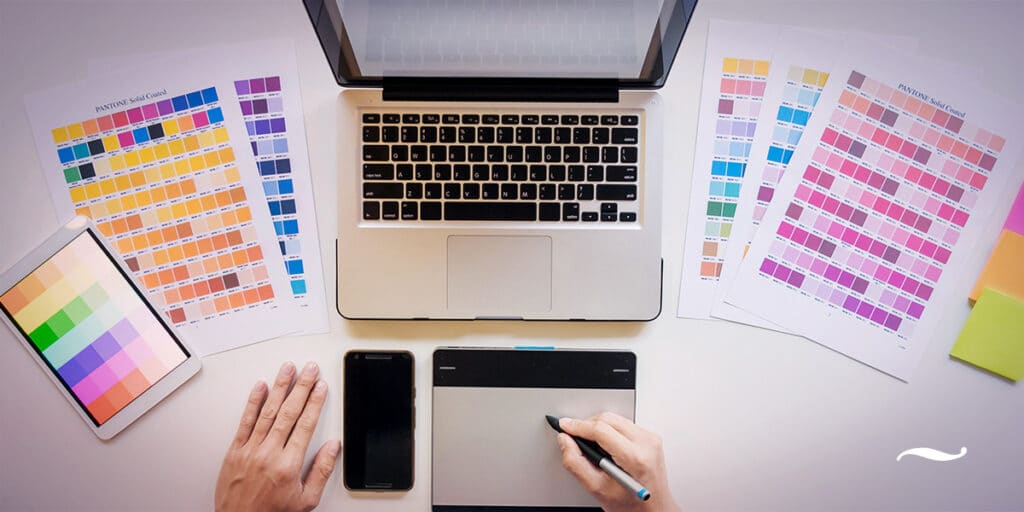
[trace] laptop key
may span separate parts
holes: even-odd
[[[418,181],[428,181],[431,179],[433,172],[433,167],[429,164],[415,164],[414,178]]]
[[[582,160],[586,163],[596,163],[600,161],[600,148],[595,146],[588,146],[583,148],[583,156]]]
[[[399,203],[396,201],[387,201],[382,204],[382,220],[397,220],[399,217]]]
[[[529,181],[547,181],[547,170],[546,166],[542,165],[529,165]]]
[[[592,200],[594,199],[594,185],[590,184],[581,184],[577,186],[577,199],[581,201]]]
[[[482,120],[483,124],[492,124],[490,125],[498,124],[500,119],[498,115],[495,115],[483,115]]]
[[[458,142],[463,144],[476,142],[475,138],[476,130],[471,127],[458,127]]]
[[[605,222],[615,222],[617,219],[617,215],[614,213],[601,213],[600,221]]]
[[[444,114],[442,117],[443,122],[446,124],[458,124],[460,121],[459,115],[455,114]]]
[[[486,183],[482,185],[482,191],[481,198],[487,200],[491,200],[498,199],[500,194],[499,189],[499,185],[495,183]]]
[[[418,220],[418,203],[413,201],[406,201],[401,203],[401,216],[402,220]]]
[[[472,166],[472,177],[471,175],[473,181],[487,181],[489,177],[490,171],[489,166],[485,164],[476,164]]]
[[[493,146],[487,146],[486,152],[487,154],[487,162],[502,162],[504,159],[504,147],[492,145]]]
[[[523,162],[523,146],[506,146],[506,158],[505,158],[507,162]]]
[[[433,145],[429,147],[429,157],[430,161],[435,162],[445,162],[447,159],[447,148],[442,145]]]
[[[562,165],[551,165],[548,167],[549,179],[551,181],[564,181],[566,177],[566,167]]]
[[[618,148],[613,146],[606,146],[601,148],[601,159],[602,163],[618,163],[618,159],[619,153]]]
[[[438,202],[420,202],[420,220],[441,220],[442,216],[442,203]]]
[[[442,185],[439,183],[427,183],[424,187],[424,198],[429,199],[442,199]]]
[[[383,122],[387,124],[398,124],[401,120],[401,116],[398,114],[383,114]]]
[[[481,162],[485,161],[486,157],[486,152],[484,146],[473,145],[468,147],[468,161],[473,162]]]
[[[582,217],[582,221],[587,222],[596,222],[599,217],[597,212],[583,212]]]
[[[548,127],[538,127],[535,131],[535,139],[536,143],[541,144],[550,144],[553,138],[552,129]]]
[[[510,124],[514,125],[519,124],[519,116],[511,114],[501,115],[501,124]]]
[[[398,164],[396,167],[396,175],[397,179],[402,180],[412,180],[414,173],[414,168],[412,164]]]
[[[501,199],[506,200],[510,200],[517,199],[518,195],[518,185],[513,183],[505,183],[501,185]]]
[[[477,131],[477,142],[487,144],[493,143],[495,139],[495,128],[491,126],[480,126]]]
[[[462,162],[466,160],[466,146],[448,146],[448,160],[452,162]]]
[[[406,143],[413,142],[417,142],[418,137],[416,135],[416,126],[401,126],[401,141]]]
[[[603,201],[618,201],[625,200],[632,201],[637,199],[637,185],[615,185],[603,184],[597,186],[597,199]]]
[[[636,212],[620,212],[619,217],[620,222],[636,222]]]
[[[505,181],[509,179],[509,167],[506,165],[491,165],[491,179],[494,181]]]
[[[600,206],[601,213],[618,213],[618,207],[616,203],[602,203]]]
[[[479,116],[474,114],[463,114],[461,120],[462,124],[479,124]]]
[[[554,115],[541,115],[541,123],[545,125],[556,125],[560,122],[558,116]]]
[[[389,147],[385,145],[363,145],[363,160],[368,161],[389,161]]]
[[[433,126],[425,126],[420,128],[420,142],[427,143],[433,143],[437,141],[438,132],[437,127]]]
[[[586,115],[581,118],[583,125],[595,125],[599,124],[599,120],[598,116],[594,115]]]
[[[364,123],[380,123],[380,114],[370,113],[365,113],[361,116]]]
[[[515,142],[521,144],[529,144],[533,143],[533,128],[529,127],[521,127],[515,129]]]
[[[404,161],[408,161],[409,150],[408,146],[396,145],[391,145],[391,160],[400,162]]]
[[[447,181],[451,179],[451,175],[452,171],[451,165],[443,164],[439,164],[434,166],[434,179],[438,181]]]
[[[410,159],[415,162],[422,162],[428,160],[428,150],[427,146],[423,145],[414,145],[410,147]]]
[[[617,144],[634,144],[638,143],[638,128],[612,128],[612,143]]]
[[[557,203],[539,203],[539,220],[544,221],[558,221],[560,217],[560,205]]]
[[[480,185],[477,183],[468,183],[463,186],[463,193],[462,197],[467,200],[480,198]]]
[[[575,186],[570,184],[558,184],[558,200],[575,200]]]
[[[425,124],[438,124],[440,121],[440,116],[437,114],[424,114],[421,121]]]
[[[523,115],[521,118],[523,124],[528,125],[535,125],[539,123],[539,116],[535,115]]]
[[[525,150],[525,158],[526,162],[541,162],[543,159],[543,148],[540,146],[527,146]]]
[[[572,141],[575,144],[586,144],[590,143],[590,129],[584,127],[582,128],[574,128],[572,131],[573,138]]]
[[[600,119],[602,125],[618,125],[619,121],[618,116],[614,115],[603,115]]]
[[[563,203],[562,214],[562,221],[579,221],[579,203]]]
[[[420,122],[420,118],[419,114],[402,114],[402,122],[406,124],[417,124]]]
[[[600,127],[592,129],[592,139],[594,144],[608,144],[610,141],[610,132],[609,128]]]
[[[418,183],[411,182],[406,184],[406,190],[405,199],[421,199],[423,190],[422,191],[423,183]]]
[[[393,164],[363,164],[363,179],[368,180],[390,180],[394,179],[394,169]]]
[[[363,206],[363,220],[380,220],[380,203],[376,201],[364,201]]]
[[[446,202],[444,206],[444,220],[449,221],[537,221],[537,204],[532,202]]]
[[[439,142],[446,143],[451,143],[456,141],[457,133],[456,127],[452,126],[442,126],[439,130]]]
[[[556,200],[556,185],[548,183],[539,185],[539,192],[538,196],[540,200]]]
[[[620,166],[610,165],[606,167],[606,173],[605,180],[609,182],[633,182],[637,181],[637,166]]]
[[[380,126],[363,126],[363,134],[362,138],[363,142],[371,143],[375,143],[380,141]]]
[[[584,181],[586,176],[585,171],[585,167],[581,165],[570,165],[568,168],[568,180],[574,182]]]
[[[512,165],[511,168],[511,181],[526,181],[528,178],[528,167],[525,165]]]
[[[463,164],[459,164],[454,166],[454,171],[453,176],[456,181],[467,181],[470,179],[471,169],[470,165]]]
[[[391,143],[398,142],[400,138],[399,126],[383,126],[381,132],[381,141],[387,143]]]
[[[579,115],[562,115],[560,119],[562,125],[575,125],[579,124]]]
[[[626,163],[636,163],[638,160],[638,149],[635,147],[621,147],[621,162]]]
[[[444,199],[458,199],[461,195],[461,185],[457,183],[444,183]]]
[[[369,199],[379,199],[392,198],[397,199],[403,197],[403,185],[400,183],[363,183],[363,197]]]
[[[555,143],[562,144],[568,144],[571,140],[572,130],[569,128],[563,127],[553,129],[553,139]]]
[[[638,125],[639,120],[638,116],[632,115],[625,115],[621,117],[621,124],[625,126],[634,126]]]
[[[496,142],[501,143],[512,143],[514,140],[514,128],[510,127],[499,127],[496,132]]]
[[[587,181],[593,182],[597,182],[604,181],[604,167],[597,165],[587,166]]]
[[[525,200],[535,200],[537,197],[537,185],[532,183],[522,184],[520,187],[520,191],[519,198]]]
[[[565,146],[563,149],[563,161],[567,163],[577,163],[581,161],[581,151],[580,147],[576,146]]]
[[[557,146],[544,146],[544,161],[550,163],[556,163],[561,161],[562,155],[561,148]]]

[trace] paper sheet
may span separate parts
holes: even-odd
[[[677,316],[707,319],[710,313],[733,224],[743,176],[745,172],[769,75],[772,50],[780,30],[780,26],[724,22],[711,19],[708,34],[701,102],[686,232]]]
[[[1016,233],[1024,235],[1024,186],[1019,191],[1008,215],[1003,227],[1004,229],[1012,231]]]
[[[1022,265],[1024,261],[1024,236],[1009,230],[1003,229],[994,249],[988,259],[982,272],[974,286],[969,297],[970,302],[977,301],[984,289],[991,288],[1020,300],[1024,300],[1024,269]]]
[[[774,49],[763,106],[751,150],[751,158],[742,184],[732,231],[731,243],[727,245],[720,279],[711,313],[714,317],[777,330],[785,329],[722,301],[733,282],[754,234],[774,195],[775,188],[783,175],[809,121],[837,56],[843,48],[843,36],[789,28],[781,32]]]
[[[283,256],[290,291],[299,310],[294,322],[299,335],[328,332],[329,324],[311,175],[309,165],[298,74],[293,43],[287,39],[271,39],[240,44],[207,47],[200,51],[161,52],[137,57],[151,66],[161,66],[156,61],[188,62],[189,69],[216,82],[231,96],[237,108],[229,108],[224,112],[227,117],[240,116],[245,123],[248,139],[233,142],[236,151],[250,151],[257,162],[246,171],[258,177],[272,219],[278,247]],[[99,59],[90,63],[96,72],[117,66],[117,60]]]
[[[295,330],[294,311],[281,258],[259,184],[249,173],[240,172],[255,165],[251,153],[234,150],[233,141],[246,141],[245,128],[240,119],[228,117],[230,89],[195,74],[180,72],[185,67],[164,67],[152,72],[108,72],[94,78],[25,97],[44,175],[60,219],[80,214],[92,217],[124,259],[155,304],[202,355],[282,335]]]
[[[1024,301],[1000,293],[987,288],[981,295],[949,355],[1018,382],[1024,377]]]
[[[941,315],[962,302],[983,262],[973,249],[981,236],[995,236],[988,227],[995,204],[1010,200],[1007,186],[1017,187],[1021,179],[1013,174],[1018,163],[1020,138],[1015,108],[991,97],[964,76],[893,50],[850,42],[839,59],[798,148],[784,176],[726,301],[901,379],[908,380]]]

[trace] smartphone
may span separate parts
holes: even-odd
[[[349,351],[344,356],[343,427],[343,479],[345,487],[350,490],[385,491],[403,491],[411,489],[413,485],[415,396],[413,355],[406,351]]]

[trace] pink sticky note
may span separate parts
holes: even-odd
[[[1022,186],[1017,196],[1003,227],[1003,229],[1009,230],[1019,234],[1024,235],[1024,186]]]

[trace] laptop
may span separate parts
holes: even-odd
[[[697,0],[303,0],[340,90],[338,98],[337,303],[341,316],[356,319],[654,320],[662,308],[662,145],[662,103],[656,90],[664,84]]]

